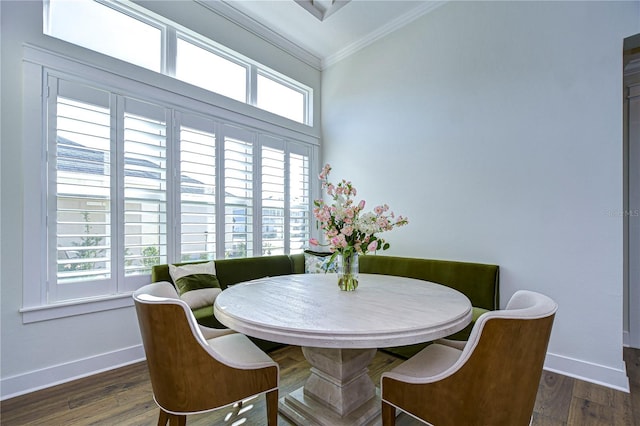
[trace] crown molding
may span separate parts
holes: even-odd
[[[347,46],[334,54],[327,57],[322,60],[321,69],[323,70],[333,65],[391,33],[405,26],[424,15],[431,12],[449,1],[450,0],[441,0],[439,1],[429,1],[399,17],[359,40]]]
[[[303,48],[292,41],[282,36],[234,7],[229,3],[223,0],[195,0],[195,2],[200,4],[213,12],[246,30],[278,48],[291,55],[317,70],[321,70],[321,58],[315,54]]]
[[[322,71],[382,38],[441,6],[450,0],[429,1],[399,17],[328,57],[322,58],[297,44],[293,41],[277,33],[244,13],[225,0],[194,0],[198,3],[224,18],[259,37],[269,43],[316,69]]]

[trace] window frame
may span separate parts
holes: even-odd
[[[180,82],[176,82],[174,87],[164,87],[160,82],[155,86],[127,76],[95,67],[60,54],[24,45],[23,74],[25,80],[40,83],[25,85],[23,108],[23,125],[24,199],[26,207],[23,212],[24,234],[23,254],[25,261],[23,269],[24,277],[22,317],[24,323],[28,323],[122,307],[131,305],[130,293],[132,289],[126,289],[121,293],[50,303],[47,299],[46,271],[47,267],[47,247],[40,242],[47,229],[47,194],[43,189],[47,181],[46,171],[41,168],[46,159],[46,150],[42,147],[46,140],[44,123],[47,121],[45,103],[48,96],[49,77],[67,79],[96,88],[119,93],[125,96],[144,101],[151,100],[154,104],[171,108],[175,112],[198,115],[222,123],[236,124],[257,134],[266,134],[281,138],[294,146],[305,146],[309,153],[309,178],[312,183],[319,169],[319,141],[317,137],[301,132],[295,127],[287,128],[247,115],[232,111],[207,100],[205,95],[199,101],[190,96],[178,95]],[[168,262],[176,262],[179,249],[179,239],[168,241]],[[255,216],[254,223],[255,245],[261,240],[259,216]],[[176,236],[180,230],[175,222],[168,224],[168,232]],[[319,189],[317,185],[311,185],[311,200]],[[175,200],[179,193],[174,191],[170,208],[175,209]],[[254,208],[259,208],[259,196],[254,194]],[[175,125],[166,131],[176,133]],[[216,243],[221,244],[219,229]],[[308,215],[311,221],[311,201]],[[177,143],[170,148],[176,150]],[[217,221],[222,224],[218,213]]]
[[[241,66],[248,66],[248,71],[246,77],[246,99],[244,103],[259,109],[265,113],[274,116],[309,127],[313,127],[313,106],[314,92],[312,88],[300,82],[247,57],[179,24],[152,12],[139,5],[127,0],[91,0],[96,2],[160,30],[162,35],[160,56],[161,60],[161,73],[170,77],[176,78],[177,54],[177,47],[179,37],[184,40]],[[302,113],[303,121],[300,122],[270,111],[262,109],[257,106],[257,78],[259,74],[303,94],[303,109]],[[52,37],[48,32],[49,17],[48,12],[48,0],[43,0],[43,33]],[[227,96],[214,92],[209,92],[221,96]],[[234,99],[226,98],[235,102],[239,102]]]
[[[252,105],[258,105],[258,85],[257,80],[259,75],[291,90],[302,94],[303,98],[303,109],[302,113],[303,119],[302,123],[309,123],[312,121],[310,113],[311,109],[310,106],[312,95],[311,97],[311,92],[303,90],[291,79],[289,79],[277,73],[264,69],[254,67],[253,71],[255,74],[255,78],[253,78],[255,88],[252,92]]]
[[[165,20],[158,16],[151,13],[145,9],[128,2],[105,0],[92,0],[96,3],[141,22],[160,31],[160,57],[159,72],[166,74],[170,68],[168,66],[168,62],[171,57],[170,42],[176,30]],[[43,33],[52,37],[58,38],[50,34],[50,18],[49,14],[50,0],[43,0]],[[81,47],[92,50],[84,46],[80,45]],[[69,40],[69,43],[75,44]],[[173,57],[175,59],[175,50]]]

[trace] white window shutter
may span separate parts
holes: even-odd
[[[215,123],[211,120],[181,113],[179,120],[180,181],[180,261],[212,260],[216,258],[216,207],[217,203],[216,142]]]
[[[167,263],[167,111],[162,107],[126,98],[124,116],[124,141],[123,145],[124,165],[124,212],[124,266],[125,276],[143,275],[148,276],[153,265]]]
[[[255,136],[250,132],[233,126],[225,125],[223,129],[224,133],[224,226],[224,258],[248,257],[253,256],[253,247],[254,237],[253,233],[254,213],[254,144]]]
[[[261,221],[262,255],[277,255],[286,253],[285,240],[285,233],[286,167],[286,157],[283,140],[269,136],[261,135],[261,148],[262,152],[261,165]]]

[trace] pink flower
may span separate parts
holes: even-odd
[[[354,198],[357,192],[351,181],[343,179],[335,185],[327,180],[332,167],[327,163],[320,172],[321,187],[327,197],[332,201],[327,202],[323,199],[314,200],[313,214],[318,222],[318,227],[329,241],[328,247],[331,252],[342,252],[346,250],[352,250],[362,254],[370,251],[385,250],[390,246],[376,235],[377,233],[390,230],[398,226],[406,225],[408,221],[406,217],[400,216],[396,217],[387,204],[383,204],[375,207],[372,212],[364,212],[366,201],[361,199],[357,204]],[[320,245],[317,239],[313,238],[309,240],[312,245]]]
[[[331,242],[335,248],[346,248],[348,245],[344,235],[340,234],[333,238],[332,238]]]
[[[323,168],[323,169],[319,176],[320,180],[325,180],[331,169],[330,165],[328,164],[326,164]]]
[[[348,237],[349,236],[351,236],[354,230],[352,226],[351,225],[347,225],[342,228],[341,233]]]

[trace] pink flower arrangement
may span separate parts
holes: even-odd
[[[363,254],[380,250],[385,250],[390,247],[389,243],[375,234],[394,229],[393,228],[406,225],[409,221],[406,217],[394,215],[386,204],[375,207],[372,212],[363,212],[366,203],[363,199],[356,204],[353,198],[358,193],[350,181],[343,180],[336,185],[329,182],[328,177],[332,167],[327,163],[318,177],[322,183],[322,188],[333,201],[329,206],[323,199],[315,200],[313,213],[328,242],[330,252],[348,254],[352,253]],[[313,238],[309,240],[311,245],[321,245],[317,239]]]

